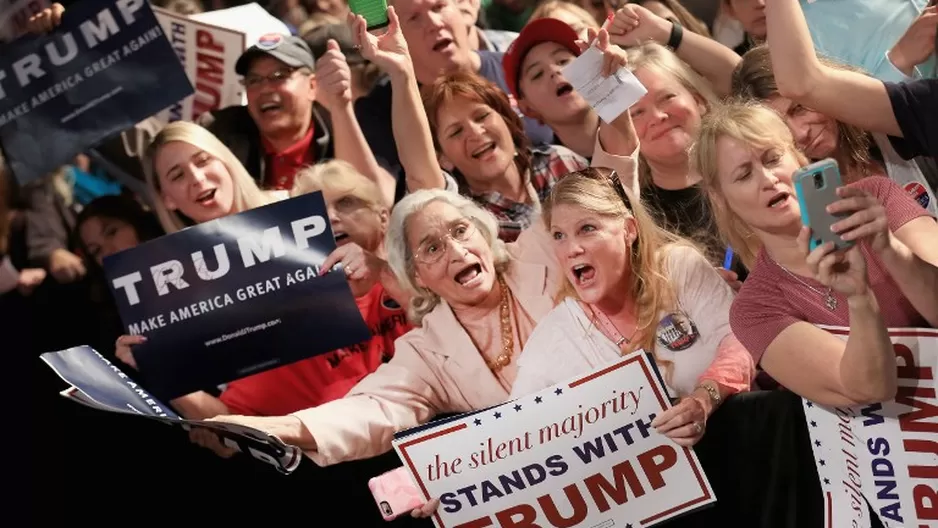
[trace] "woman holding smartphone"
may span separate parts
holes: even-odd
[[[874,176],[836,190],[840,199],[826,206],[827,211],[844,219],[816,229],[830,229],[852,248],[837,251],[830,241],[809,251],[810,228],[803,227],[791,175],[808,161],[794,144],[790,130],[775,111],[760,105],[736,104],[713,108],[702,122],[693,158],[702,179],[722,235],[736,250],[752,272],[735,300],[730,317],[733,331],[764,371],[781,385],[806,398],[831,407],[885,401],[894,397],[897,381],[894,354],[887,327],[936,327],[938,318],[938,226],[925,210],[891,180]],[[849,326],[850,332],[846,342],[814,325]]]

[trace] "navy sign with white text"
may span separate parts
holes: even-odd
[[[128,333],[147,336],[147,342],[134,348],[134,358],[151,392],[166,400],[364,341],[370,337],[342,270],[327,273],[319,268],[336,246],[321,193],[312,193],[192,227],[107,258],[104,263],[107,279]]]
[[[60,27],[48,35],[24,37],[5,48],[0,59],[0,140],[13,172],[21,183],[36,179],[69,162],[76,154],[158,112],[193,93],[192,85],[146,0],[84,0],[66,9]]]

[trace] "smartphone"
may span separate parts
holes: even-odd
[[[369,480],[368,486],[385,521],[391,521],[403,514],[408,514],[413,510],[423,505],[427,502],[406,468],[400,467]]]
[[[367,30],[372,30],[385,27],[389,24],[387,0],[348,0],[349,7],[352,12],[363,17],[368,25]]]
[[[830,226],[849,215],[845,214],[831,214],[826,211],[826,206],[841,199],[836,194],[836,189],[843,185],[838,165],[835,160],[828,158],[801,168],[794,173],[793,181],[801,212],[802,224],[811,229],[810,249],[813,250],[824,243],[831,242],[839,249],[850,247],[854,242],[843,241],[838,234],[831,231]]]

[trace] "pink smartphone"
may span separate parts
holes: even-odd
[[[405,467],[400,467],[369,480],[368,486],[384,519],[390,521],[403,514],[407,514],[426,503],[425,499]]]

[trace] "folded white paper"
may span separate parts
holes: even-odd
[[[620,68],[615,74],[608,77],[602,76],[603,53],[595,47],[590,47],[578,57],[563,69],[564,76],[574,89],[582,95],[604,122],[610,123],[638,101],[648,91],[631,72],[624,68]]]

